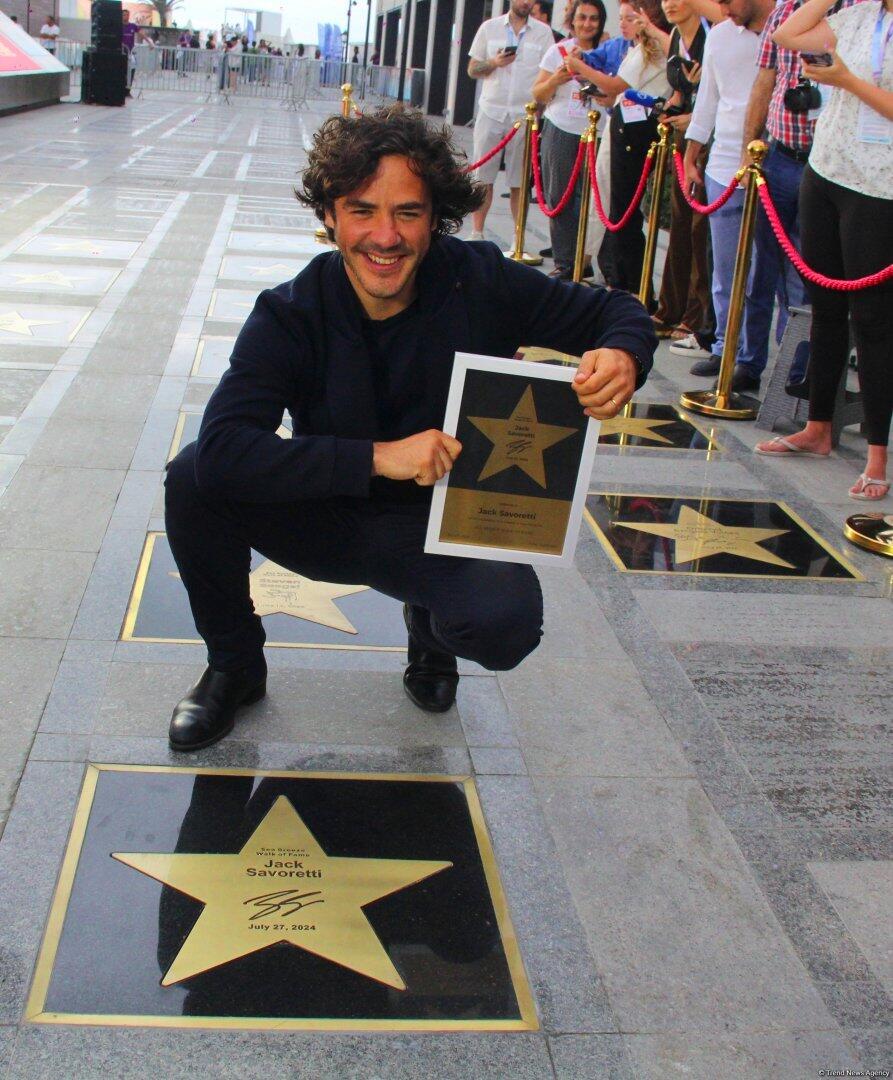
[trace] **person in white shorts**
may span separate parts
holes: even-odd
[[[543,57],[553,43],[552,31],[544,24],[529,18],[534,0],[512,0],[508,14],[485,21],[477,31],[469,52],[468,75],[483,82],[474,131],[473,161],[479,160],[507,134],[515,121],[523,118],[525,104],[532,99],[532,90]],[[505,163],[512,215],[516,217],[519,199],[523,158],[523,133],[519,132],[505,148]],[[486,216],[492,202],[494,184],[499,168],[501,155],[497,154],[475,172],[475,178],[488,187],[484,205],[472,215],[473,229],[470,239],[482,239]]]

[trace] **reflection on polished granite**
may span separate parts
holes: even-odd
[[[47,1022],[257,1028],[309,1028],[529,1030],[538,1026],[473,782],[460,778],[221,771],[90,765],[28,1005],[28,1019]]]
[[[645,493],[612,494],[592,492],[587,499],[586,520],[619,570],[643,573],[703,574],[754,577],[812,578],[834,581],[861,580],[861,575],[823,541],[789,508],[780,502],[656,495]]]
[[[367,587],[313,581],[287,571],[252,551],[251,593],[257,613],[263,615],[268,647],[405,651],[407,636],[400,602]],[[121,636],[122,640],[162,643],[200,643],[186,594],[164,532],[153,532],[148,535],[139,565]]]

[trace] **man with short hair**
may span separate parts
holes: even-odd
[[[315,135],[298,198],[322,219],[338,250],[319,255],[293,280],[261,294],[234,346],[229,368],[208,403],[197,440],[170,462],[166,482],[166,531],[200,633],[208,647],[208,669],[173,712],[169,738],[174,750],[195,750],[217,741],[231,729],[237,708],[260,699],[265,693],[264,630],[249,597],[250,550],[315,580],[368,586],[403,602],[409,636],[404,688],[418,707],[442,713],[453,704],[458,680],[457,655],[497,670],[513,668],[539,644],[543,596],[530,565],[428,554],[423,551],[432,485],[449,471],[462,446],[442,430],[455,351],[512,357],[521,344],[542,345],[583,356],[572,386],[587,416],[615,417],[647,375],[657,341],[644,308],[631,295],[560,282],[509,260],[491,243],[464,243],[449,235],[483,199],[483,191],[468,176],[446,130],[429,127],[421,114],[394,107],[354,117],[330,117]],[[294,419],[291,440],[276,435],[286,409]]]
[[[483,80],[474,130],[473,159],[479,160],[508,134],[514,122],[524,117],[524,106],[531,98],[533,84],[539,73],[539,66],[545,53],[555,42],[551,30],[541,22],[529,19],[534,0],[512,0],[507,14],[486,21],[479,27],[469,51],[468,76]],[[519,206],[524,142],[522,134],[517,134],[505,148],[505,166],[512,216],[516,219]],[[473,227],[470,240],[483,239],[483,230],[493,196],[493,187],[500,165],[500,153],[476,170],[475,178],[485,186],[486,193],[483,205],[472,214]]]
[[[56,49],[56,42],[60,33],[60,29],[53,15],[47,15],[45,23],[42,25],[39,36],[41,45],[51,54],[55,55]]]
[[[745,113],[756,74],[761,32],[774,6],[774,0],[720,0],[729,17],[713,27],[707,36],[699,91],[686,136],[685,166],[686,180],[691,185],[706,185],[707,202],[713,202],[725,189],[739,168]],[[710,358],[694,363],[691,374],[709,376],[718,374],[724,344],[734,266],[744,200],[744,190],[739,186],[729,201],[709,217],[713,258],[712,295],[717,328]],[[771,315],[774,301],[774,290],[747,291],[742,336],[738,348],[739,364],[749,357],[750,342],[758,337],[760,328]],[[731,389],[741,391],[755,388],[746,367],[736,367]],[[713,140],[703,175],[697,165],[698,155],[713,135]]]
[[[534,0],[531,10],[530,17],[535,20],[543,23],[551,29],[555,43],[564,40],[564,35],[554,28],[552,26],[553,5],[550,0]]]

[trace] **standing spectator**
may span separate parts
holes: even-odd
[[[296,54],[295,54],[298,59],[303,59],[305,55],[305,47],[303,44],[299,43],[296,50]]]
[[[803,72],[810,80],[832,87],[830,98],[817,121],[809,160],[803,174],[799,207],[804,259],[810,267],[827,276],[854,278],[874,273],[889,263],[893,244],[893,60],[893,0],[863,2],[827,16],[828,0],[808,0],[775,31],[774,41],[784,48],[812,53],[827,52],[830,65],[804,64]],[[893,338],[893,281],[850,294],[810,285],[813,309],[810,349],[810,418],[803,432],[757,445],[759,453],[828,455],[831,449],[831,422],[837,389],[846,368],[850,319],[855,340],[868,446],[866,467],[848,493],[855,499],[877,501],[888,495],[887,452],[893,408],[893,379],[890,368],[890,343]]]
[[[533,0],[512,0],[508,14],[485,21],[478,29],[469,52],[468,74],[471,78],[483,80],[474,132],[474,160],[478,160],[510,131],[513,123],[521,117],[545,53],[555,43],[551,31],[542,23],[529,18]],[[518,135],[505,148],[505,164],[512,216],[516,219],[519,203],[524,140]],[[476,179],[487,187],[483,206],[472,214],[472,240],[482,239],[485,220],[493,198],[493,187],[499,168],[499,154],[476,171]]]
[[[573,0],[568,15],[572,37],[548,49],[540,65],[540,73],[533,87],[533,97],[540,104],[546,106],[540,143],[545,200],[553,206],[559,201],[567,187],[578,152],[581,137],[588,125],[587,103],[581,92],[581,86],[564,61],[571,49],[592,50],[598,45],[604,31],[605,10],[601,0]],[[562,213],[549,220],[550,234],[555,265],[551,275],[568,281],[572,278],[579,219],[582,184],[578,181],[574,194]]]
[[[361,63],[359,53],[359,47],[355,45],[353,51],[351,59],[351,65],[358,65]]]
[[[610,200],[608,214],[612,221],[618,220],[626,211],[639,182],[648,149],[656,137],[657,122],[646,107],[622,100],[623,93],[631,88],[655,97],[668,98],[672,92],[666,78],[666,61],[660,38],[668,27],[656,0],[646,0],[641,4],[636,29],[636,44],[626,55],[614,78],[604,76],[578,61],[570,65],[588,76],[605,92],[621,98],[612,110],[609,128],[610,148]],[[607,285],[636,293],[639,288],[645,245],[642,211],[638,208],[622,231],[605,233],[597,258]]]
[[[55,55],[56,49],[56,41],[60,33],[60,29],[55,19],[52,15],[47,15],[45,23],[42,25],[39,36],[41,44],[49,54]]]
[[[761,32],[773,8],[773,0],[723,0],[730,17],[715,26],[707,37],[700,87],[687,133],[688,141],[685,153],[685,175],[691,191],[697,191],[705,184],[708,202],[714,201],[728,185],[739,168],[745,113],[756,74]],[[694,363],[691,374],[706,376],[718,375],[724,343],[732,281],[744,200],[744,191],[739,187],[725,205],[709,216],[713,260],[712,293],[716,327],[716,336],[710,357]],[[738,351],[739,359],[748,356],[749,342],[772,309],[773,293],[756,294],[748,290],[744,314],[743,334]],[[736,369],[731,386],[736,392],[751,387],[750,374]],[[703,173],[698,161],[712,134],[713,141]]]
[[[548,26],[552,33],[556,43],[563,40],[564,35],[552,27],[553,6],[550,0],[534,0],[531,10],[531,18],[541,22]]]
[[[708,253],[709,226],[705,216],[694,212],[686,201],[675,178],[670,176],[671,225],[658,305],[654,318],[657,334],[680,340],[713,324]],[[686,0],[662,0],[663,11],[672,28],[668,48],[667,78],[674,92],[667,105],[675,110],[675,115],[661,117],[662,121],[672,127],[672,142],[681,148],[684,133],[690,122],[697,91],[709,23],[700,17]]]
[[[134,66],[133,50],[139,26],[130,20],[130,11],[122,8],[122,45],[128,56],[127,77],[127,84],[124,96],[130,97],[135,65]]]

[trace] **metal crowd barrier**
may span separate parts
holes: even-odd
[[[314,99],[339,99],[342,84],[352,83],[356,100],[397,99],[400,71],[398,67],[386,67],[301,58],[163,46],[144,45],[135,46],[131,55],[131,88],[135,97],[149,90],[185,91],[228,100],[232,97],[278,100],[297,109]],[[71,95],[78,96],[80,86],[84,44],[69,40],[58,40],[56,57],[71,70]],[[425,72],[417,69],[407,69],[402,100],[420,106],[424,98]]]

